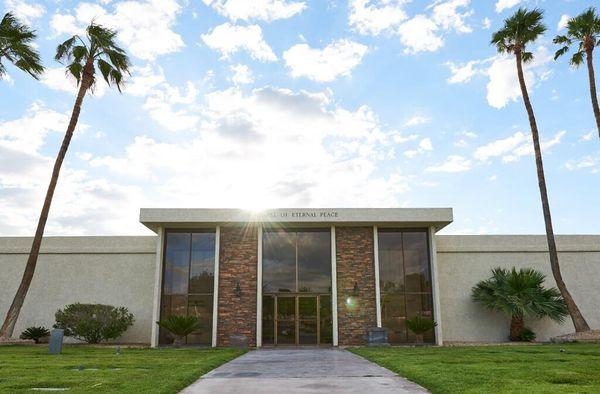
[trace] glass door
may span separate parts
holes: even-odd
[[[292,345],[296,344],[296,297],[278,296],[276,299],[276,331],[275,344],[282,345]]]
[[[318,325],[319,318],[318,313],[318,298],[315,296],[300,296],[297,298],[298,306],[298,345],[315,345],[319,344]]]

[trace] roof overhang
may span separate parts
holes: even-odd
[[[156,233],[158,228],[193,228],[212,227],[218,225],[246,225],[250,224],[277,225],[294,227],[301,226],[313,227],[329,225],[375,225],[383,227],[433,227],[438,231],[453,221],[452,208],[282,208],[257,211],[237,209],[177,208],[141,208],[140,213],[140,222]]]

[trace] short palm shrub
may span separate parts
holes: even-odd
[[[65,330],[65,335],[94,344],[99,342],[118,338],[134,323],[134,315],[128,312],[128,308],[99,304],[89,304],[75,303],[66,306],[63,310],[58,310],[55,315],[56,322],[53,328],[60,328]]]
[[[176,348],[180,346],[184,343],[186,336],[198,329],[201,325],[199,320],[193,316],[183,316],[171,315],[157,322],[158,325],[167,330],[175,336],[173,344]]]
[[[472,299],[491,310],[503,312],[511,317],[509,337],[510,341],[532,341],[536,335],[524,325],[524,318],[529,317],[541,318],[546,317],[558,322],[562,322],[568,313],[565,303],[559,291],[555,288],[544,288],[545,275],[533,269],[523,269],[517,270],[513,266],[512,270],[498,268],[492,269],[492,275],[489,279],[479,282],[472,290]]]
[[[430,318],[424,317],[419,314],[415,316],[406,320],[406,325],[416,336],[416,343],[423,343],[423,338],[424,334],[432,329],[437,326],[437,322]]]
[[[29,340],[33,340],[37,345],[41,339],[50,336],[50,331],[46,328],[42,326],[32,326],[23,331],[20,336],[20,339]]]

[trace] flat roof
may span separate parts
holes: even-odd
[[[220,225],[230,225],[254,223],[259,224],[280,223],[292,226],[304,225],[311,226],[334,225],[378,225],[386,227],[428,227],[432,226],[439,230],[451,223],[453,219],[452,208],[286,208],[268,209],[257,211],[238,209],[220,208],[216,209],[202,208],[141,208],[140,213],[140,222],[150,229],[156,232],[159,227],[168,228],[182,228],[205,227]]]

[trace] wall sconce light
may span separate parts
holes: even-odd
[[[353,288],[353,294],[354,296],[358,296],[359,294],[359,289],[358,284],[356,281]]]
[[[234,289],[234,295],[239,298],[241,297],[241,293],[242,293],[239,280],[238,280]]]

